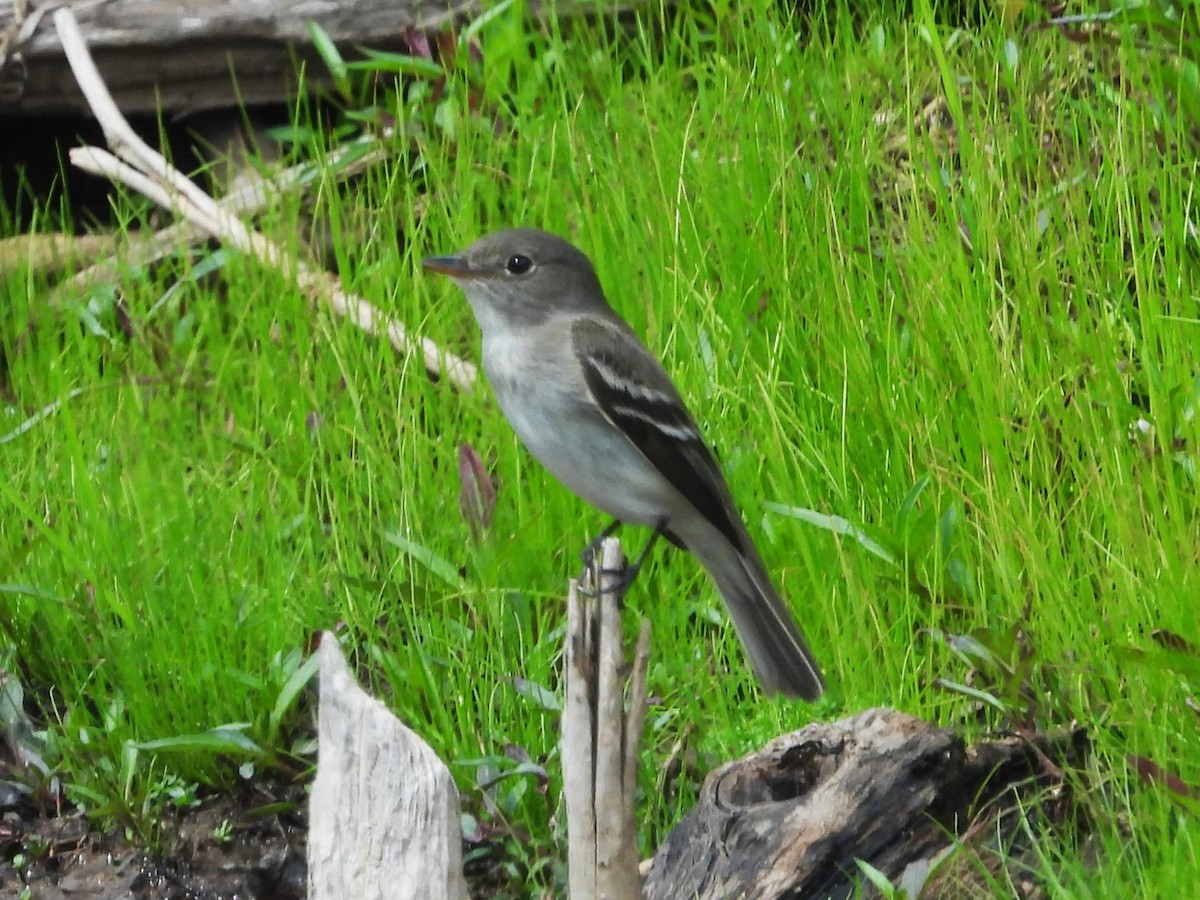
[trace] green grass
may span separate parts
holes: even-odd
[[[474,359],[478,335],[466,304],[448,282],[422,275],[418,259],[516,223],[568,234],[591,255],[614,305],[662,356],[721,457],[736,497],[835,688],[817,707],[761,699],[710,583],[688,557],[662,549],[628,599],[653,624],[652,709],[644,745],[643,849],[649,854],[694,797],[696,774],[803,723],[887,704],[977,736],[1022,721],[1044,728],[1080,721],[1095,745],[1081,797],[1094,819],[1096,864],[1084,866],[1068,841],[1045,836],[1043,877],[1057,896],[1179,896],[1196,877],[1195,809],[1136,779],[1124,756],[1137,754],[1200,784],[1195,655],[1163,650],[1156,629],[1197,642],[1200,386],[1192,137],[1158,105],[1159,61],[1131,47],[1078,48],[1044,32],[1015,33],[1016,67],[1007,66],[1004,28],[952,33],[923,21],[802,28],[764,7],[707,27],[687,16],[616,38],[597,28],[514,30],[512,13],[481,32],[485,62],[508,74],[483,92],[493,116],[466,116],[466,76],[447,87],[460,112],[452,136],[426,123],[417,149],[351,187],[321,192],[345,283],[451,350]],[[136,329],[123,334],[110,302],[75,298],[52,309],[36,276],[10,272],[0,282],[5,436],[52,402],[61,406],[0,446],[0,625],[28,690],[41,700],[62,772],[91,808],[137,823],[158,772],[228,787],[247,757],[266,769],[304,767],[292,744],[310,735],[308,700],[274,710],[312,632],[339,624],[369,686],[456,768],[470,809],[485,817],[475,777],[513,765],[505,745],[521,747],[551,772],[548,797],[533,776],[513,776],[492,789],[504,816],[534,836],[506,849],[515,893],[554,883],[552,814],[558,806],[557,715],[513,679],[557,690],[565,579],[604,517],[569,496],[521,450],[484,389],[465,397],[330,313],[311,309],[291,285],[232,254],[217,272],[190,278],[193,260],[128,275],[117,288]],[[977,637],[1009,663],[1018,656],[1005,637],[1019,630],[1029,662],[1016,676],[981,664],[972,685],[997,697],[1006,714],[933,681],[967,682],[969,665],[934,631]],[[498,491],[493,525],[479,541],[459,510],[459,444],[488,460]],[[258,749],[145,750],[132,760],[126,744],[199,734],[234,722]],[[804,508],[857,523],[893,554],[890,564],[855,541],[776,510]],[[669,787],[655,780],[681,737],[701,767]],[[298,211],[288,206],[272,216],[295,232]],[[1111,71],[1138,89],[1104,91]]]

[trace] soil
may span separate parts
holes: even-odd
[[[145,842],[127,840],[124,830],[98,831],[84,815],[68,809],[40,809],[28,802],[28,795],[0,797],[0,900],[300,900],[306,895],[305,824],[306,800],[302,786],[284,785],[254,788],[254,796],[214,798],[193,809],[169,812],[161,823],[155,845],[163,848],[161,852],[148,852]]]

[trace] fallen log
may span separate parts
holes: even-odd
[[[976,896],[957,884],[943,893],[921,889],[937,881],[939,867],[984,824],[1003,821],[1004,828],[988,837],[1003,842],[1021,829],[1020,816],[1036,816],[1046,798],[1063,789],[1063,772],[1052,759],[1076,761],[1086,747],[1082,730],[1056,737],[1007,737],[967,747],[956,734],[894,710],[873,709],[835,723],[816,723],[772,741],[760,751],[721,766],[706,778],[699,801],[670,834],[654,857],[643,889],[646,900],[685,898],[847,898],[860,895],[866,871],[874,870],[912,896]],[[1009,861],[1020,867],[1018,855],[1009,853]]]
[[[307,24],[314,21],[349,58],[357,48],[406,52],[409,31],[432,33],[451,21],[467,21],[488,7],[480,0],[241,0],[70,0],[62,3],[35,3],[28,0],[0,0],[0,117],[36,114],[75,115],[88,111],[83,97],[75,88],[64,54],[46,13],[60,6],[71,9],[117,104],[129,114],[155,113],[161,110],[179,114],[294,101],[297,90],[297,72],[305,66],[307,86],[328,85],[331,80],[313,45]],[[577,0],[554,5],[557,15],[613,6]]]
[[[313,48],[307,22],[316,21],[339,46],[400,50],[405,28],[433,29],[477,4],[443,0],[407,0],[401,4],[376,0],[121,0],[77,0],[63,4],[72,10],[117,103],[128,113],[154,112],[160,108],[177,113],[289,101],[296,95],[298,62],[307,63],[315,84],[328,77]],[[0,115],[40,113],[75,114],[87,111],[83,96],[75,88],[60,42],[43,11],[21,0],[0,0],[0,36],[7,37],[7,64],[0,66]]]

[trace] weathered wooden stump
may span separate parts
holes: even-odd
[[[562,721],[563,790],[567,809],[569,897],[593,900],[632,900],[639,895],[640,882],[638,860],[636,806],[639,743],[646,709],[649,648],[649,625],[643,623],[631,668],[625,665],[620,604],[624,558],[616,538],[607,538],[601,545],[595,570],[589,573],[583,591],[572,581],[568,599],[568,624],[565,642],[566,701]]]
[[[417,735],[357,685],[332,634],[323,635],[321,647],[318,767],[309,804],[308,874],[309,900],[465,900],[467,893],[462,868],[459,798],[450,772],[433,750]]]

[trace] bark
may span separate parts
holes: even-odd
[[[483,7],[475,0],[261,0],[71,0],[63,5],[73,10],[102,75],[119,106],[128,114],[165,110],[178,113],[287,101],[296,96],[298,62],[305,64],[309,85],[328,82],[326,69],[313,48],[307,24],[315,20],[344,52],[352,56],[355,47],[403,51],[405,29],[434,30],[457,17],[468,18]],[[76,87],[46,9],[59,4],[42,3],[40,10],[29,0],[0,0],[0,116],[39,114],[80,114],[88,108]]]
[[[893,885],[907,879],[914,897],[955,837],[969,833],[973,823],[1004,821],[1017,833],[1019,816],[998,816],[999,811],[1034,810],[1043,797],[1061,788],[1062,772],[1049,760],[1052,755],[1075,756],[1083,750],[1082,733],[1065,734],[1060,740],[1007,738],[967,748],[957,735],[894,710],[874,709],[835,723],[815,724],[776,739],[759,752],[723,766],[707,776],[699,802],[675,828],[654,857],[644,890],[646,900],[673,898],[847,898],[860,895],[862,874],[856,861],[862,860],[886,875]],[[956,883],[942,892],[927,890],[922,896],[986,896]],[[1009,846],[1006,859],[1016,860]]]

